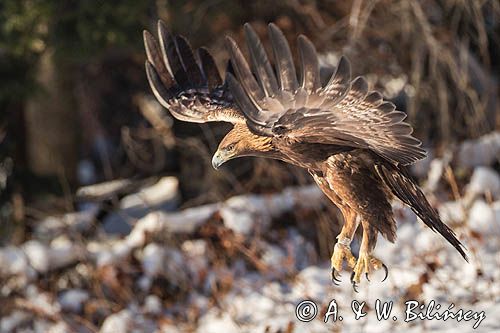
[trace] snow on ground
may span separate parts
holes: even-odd
[[[481,163],[468,170],[459,199],[450,194],[443,174],[447,163],[444,159],[426,164],[431,199],[445,222],[451,226],[468,249],[469,262],[464,261],[456,250],[418,220],[409,209],[395,201],[394,208],[398,222],[398,239],[394,245],[379,237],[375,253],[389,268],[388,280],[381,282],[383,272],[373,272],[370,282],[363,280],[356,294],[349,281],[350,272],[343,272],[341,285],[331,284],[329,262],[318,258],[313,242],[294,225],[278,226],[272,222],[284,213],[296,209],[305,212],[323,207],[325,203],[316,187],[291,188],[277,194],[264,196],[244,195],[219,203],[174,212],[166,211],[178,200],[176,179],[167,178],[127,196],[114,213],[118,223],[128,224],[130,229],[125,236],[109,233],[95,220],[99,204],[86,204],[79,212],[41,220],[33,230],[32,239],[19,246],[10,245],[0,248],[0,332],[262,332],[496,332],[500,331],[500,175],[491,158],[482,158]],[[436,302],[430,315],[443,314],[448,308],[454,314],[462,308],[465,319],[405,321],[406,316],[416,316],[415,304],[424,305],[423,314],[432,301]],[[393,305],[388,319],[377,320],[377,307]],[[467,143],[467,147],[459,150],[460,155],[485,142],[493,152],[491,139]],[[355,310],[361,306],[365,316],[355,319]],[[132,206],[137,207],[131,219],[124,212]],[[325,312],[337,309],[336,315],[331,314],[325,324]],[[147,200],[154,203],[154,209],[145,209]],[[312,319],[301,322],[297,317]],[[240,216],[245,224],[237,224]]]

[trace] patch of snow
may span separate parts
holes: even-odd
[[[154,295],[148,295],[145,299],[144,301],[143,312],[149,314],[156,315],[160,315],[162,312],[163,308],[161,299],[158,296]]]
[[[470,210],[469,214],[468,225],[470,229],[481,234],[495,234],[500,235],[500,224],[496,223],[495,218],[496,220],[495,212],[491,206],[481,199],[477,199],[473,204]]]
[[[446,224],[450,224],[464,222],[466,218],[466,213],[464,203],[460,201],[448,201],[441,204],[438,209],[439,215],[442,221]]]
[[[137,280],[137,284],[138,286],[141,290],[146,292],[149,291],[152,285],[152,281],[153,282],[151,277],[144,275]]]
[[[101,333],[130,332],[134,322],[134,318],[132,313],[129,309],[125,309],[109,316],[105,319],[99,331]]]
[[[492,203],[491,207],[493,210],[495,217],[495,223],[497,229],[499,225],[500,227],[500,201],[495,201],[497,202]]]
[[[171,283],[175,285],[184,285],[189,279],[186,260],[181,251],[175,248],[166,248],[166,262],[165,271],[166,277],[169,281]]]
[[[426,191],[435,192],[438,187],[445,169],[446,164],[444,160],[439,158],[436,158],[430,163],[429,170],[426,181],[424,187]]]
[[[267,211],[265,200],[259,196],[253,196],[243,195],[233,197],[227,200],[220,210],[220,214],[226,227],[237,233],[247,235],[254,231],[257,226],[262,230],[265,230],[270,225],[271,219]]]
[[[311,266],[304,269],[298,274],[296,278],[297,282],[294,286],[293,294],[297,296],[297,299],[302,299],[307,296],[308,297],[316,300],[320,300],[323,298],[325,290],[324,291],[325,286],[331,285],[330,274],[330,269],[320,268],[315,266]]]
[[[196,332],[203,333],[209,333],[232,332],[236,332],[241,331],[239,327],[231,317],[229,313],[219,311],[215,309],[211,310],[200,318]]]
[[[145,247],[143,251],[142,262],[142,266],[144,273],[150,277],[154,277],[162,273],[166,265],[166,252],[165,248],[155,243],[150,243]]]
[[[469,183],[466,190],[466,196],[473,197],[480,195],[486,194],[488,192],[492,194],[497,199],[500,195],[500,175],[492,169],[488,167],[479,167],[475,168]]]
[[[79,205],[81,211],[69,213],[59,216],[51,216],[47,217],[35,224],[34,231],[36,238],[45,242],[48,242],[61,235],[68,232],[77,233],[86,232],[91,228],[100,209],[100,205],[95,203],[86,203]]]
[[[493,165],[494,162],[499,160],[500,152],[500,132],[496,131],[489,134],[485,135],[478,139],[464,141],[459,147],[457,160],[459,165],[471,168],[479,166],[488,166]]]
[[[94,165],[91,160],[86,159],[82,159],[78,164],[77,173],[79,182],[83,185],[87,185],[95,183],[97,178],[96,175],[96,170]]]
[[[39,320],[35,321],[35,332],[59,333],[65,333],[70,332],[75,329],[74,325],[73,327],[67,326],[69,325],[64,322],[60,322],[54,323],[44,321],[44,326],[40,325],[40,321]]]
[[[16,247],[12,246],[8,246],[0,249],[0,275],[4,276],[17,275],[26,275],[29,269],[28,264],[28,259],[25,254],[22,250]]]
[[[209,268],[209,264],[208,260],[206,256],[207,250],[207,244],[205,240],[198,239],[200,240],[188,240],[182,243],[181,248],[184,255],[189,263],[187,267],[191,276],[193,279],[193,285],[200,285],[202,281],[204,275]]]
[[[282,274],[286,268],[284,262],[286,259],[286,254],[283,249],[276,245],[266,244],[261,259],[263,263],[267,265],[270,270],[278,276],[282,276]]]
[[[50,243],[49,254],[50,269],[56,269],[73,263],[86,257],[86,251],[83,247],[76,244],[67,237],[63,235],[56,238]]]
[[[173,177],[163,177],[158,182],[153,185],[143,188],[137,193],[126,196],[120,201],[120,209],[128,209],[136,207],[148,207],[155,206],[168,201],[176,200],[180,194],[178,190],[179,184],[177,178]]]
[[[431,164],[434,159],[435,151],[431,148],[427,148],[426,146],[427,157],[423,159],[416,162],[414,163],[416,164],[411,165],[411,170],[412,174],[416,176],[418,178],[426,178],[429,173],[430,167],[431,169]]]
[[[418,231],[415,240],[414,247],[415,253],[427,253],[434,252],[440,248],[443,244],[439,240],[440,235],[434,232],[430,228],[424,227]]]
[[[66,311],[75,313],[79,313],[82,309],[85,302],[89,300],[89,295],[87,291],[80,289],[72,289],[62,292],[58,299],[58,301],[63,311]]]
[[[50,268],[50,263],[49,248],[45,245],[38,241],[34,240],[30,240],[23,244],[22,248],[27,257],[30,264],[37,272],[42,273],[46,273]]]
[[[55,303],[52,296],[50,293],[40,290],[37,286],[33,285],[29,285],[25,290],[25,295],[29,301],[32,305],[41,309],[47,314],[53,316],[57,315],[61,310],[60,306],[56,301]]]
[[[0,332],[15,332],[17,327],[31,320],[32,316],[26,312],[18,310],[16,310],[11,313],[10,314],[5,316],[0,319]]]

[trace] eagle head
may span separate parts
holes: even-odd
[[[212,159],[212,164],[215,169],[218,169],[221,165],[227,161],[238,157],[247,156],[261,156],[273,150],[272,142],[272,138],[257,135],[251,132],[245,124],[236,124],[231,131],[227,134],[220,143],[219,146]]]

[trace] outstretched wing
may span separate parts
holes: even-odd
[[[227,85],[222,80],[213,58],[207,49],[201,47],[198,51],[198,55],[201,62],[201,66],[197,61],[187,40],[181,36],[172,36],[167,30],[163,22],[159,20],[158,27],[159,44],[148,31],[144,31],[144,40],[147,57],[145,66],[147,75],[152,91],[160,103],[170,111],[175,118],[185,121],[199,123],[214,121],[221,121],[235,123],[245,123],[245,118],[233,101]]]
[[[260,40],[250,25],[246,23],[245,30],[250,57],[251,68],[234,41],[228,37],[228,43],[236,78],[229,74],[227,79],[233,96],[245,115],[250,129],[260,135],[280,137],[295,142],[323,143],[370,149],[391,162],[404,165],[410,164],[425,157],[425,152],[421,147],[421,142],[412,136],[412,127],[403,121],[406,116],[403,112],[396,111],[394,104],[384,101],[379,92],[369,92],[366,80],[361,77],[351,80],[350,63],[342,56],[335,73],[325,87],[321,86],[317,54],[313,45],[304,35],[298,37],[298,47],[301,61],[300,80],[297,80],[296,71],[289,46],[282,32],[273,24],[269,24],[269,34],[272,45],[276,76]]]

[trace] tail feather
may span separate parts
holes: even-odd
[[[432,230],[441,234],[461,255],[468,263],[468,258],[463,245],[456,237],[455,233],[445,224],[441,221],[438,214],[435,209],[431,207],[424,194],[412,179],[405,169],[391,165],[386,165],[382,164],[375,167],[379,175],[385,183],[398,198],[410,207],[419,218]]]

